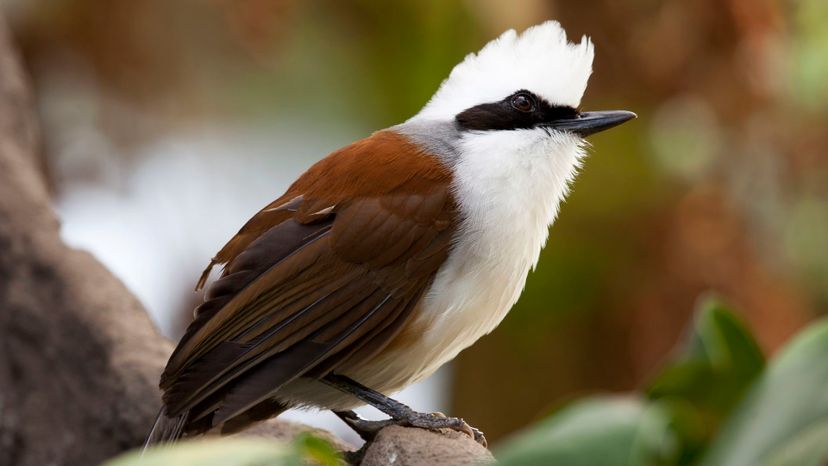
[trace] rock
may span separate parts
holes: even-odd
[[[448,430],[438,433],[416,428],[407,428],[396,426],[391,426],[382,430],[368,447],[363,458],[361,466],[441,466],[478,465],[491,463],[494,459],[488,450],[463,433]]]

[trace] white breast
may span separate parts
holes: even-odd
[[[547,239],[549,226],[555,219],[559,206],[576,171],[582,153],[575,138],[564,135],[551,137],[545,133],[535,136],[528,130],[477,134],[461,141],[461,156],[456,162],[454,188],[462,217],[459,233],[450,257],[441,268],[414,324],[424,322],[427,329],[421,340],[397,353],[386,351],[361,374],[385,392],[391,392],[429,375],[479,338],[490,332],[500,323],[521,293],[529,270],[533,268]]]

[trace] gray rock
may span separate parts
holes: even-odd
[[[478,465],[491,463],[494,459],[490,452],[465,434],[453,431],[447,431],[436,433],[422,429],[391,426],[382,430],[368,447],[362,462],[360,466],[437,466]]]

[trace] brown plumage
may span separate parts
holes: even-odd
[[[447,257],[457,224],[455,203],[450,192],[451,174],[437,158],[425,153],[401,135],[387,129],[335,152],[310,168],[279,198],[257,213],[214,257],[197,286],[203,286],[213,264],[225,265],[223,273],[207,290],[205,302],[196,309],[195,317],[171,357],[161,379],[165,417],[179,420],[178,435],[214,429],[235,430],[286,409],[277,389],[300,377],[319,378],[331,371],[346,367],[355,353],[362,362],[378,352],[399,334]]]

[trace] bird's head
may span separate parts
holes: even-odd
[[[412,120],[440,120],[453,119],[461,130],[473,132],[538,129],[545,133],[566,132],[583,137],[619,124],[636,116],[632,113],[624,111],[596,112],[579,112],[578,108],[592,70],[594,47],[586,36],[578,43],[570,43],[560,24],[554,21],[548,21],[518,34],[513,30],[506,31],[498,38],[490,42],[477,53],[470,54],[456,66],[429,102]]]
[[[527,196],[542,198],[554,218],[558,202],[564,197],[584,154],[584,137],[615,126],[635,117],[631,111],[582,112],[578,109],[593,67],[594,47],[586,36],[578,43],[570,43],[559,22],[549,21],[528,29],[520,34],[510,29],[475,53],[470,54],[454,68],[435,94],[420,112],[401,126],[401,130],[442,155],[455,169],[456,174],[478,190],[486,190],[496,197],[498,189],[528,189]],[[508,182],[496,182],[508,178]]]

